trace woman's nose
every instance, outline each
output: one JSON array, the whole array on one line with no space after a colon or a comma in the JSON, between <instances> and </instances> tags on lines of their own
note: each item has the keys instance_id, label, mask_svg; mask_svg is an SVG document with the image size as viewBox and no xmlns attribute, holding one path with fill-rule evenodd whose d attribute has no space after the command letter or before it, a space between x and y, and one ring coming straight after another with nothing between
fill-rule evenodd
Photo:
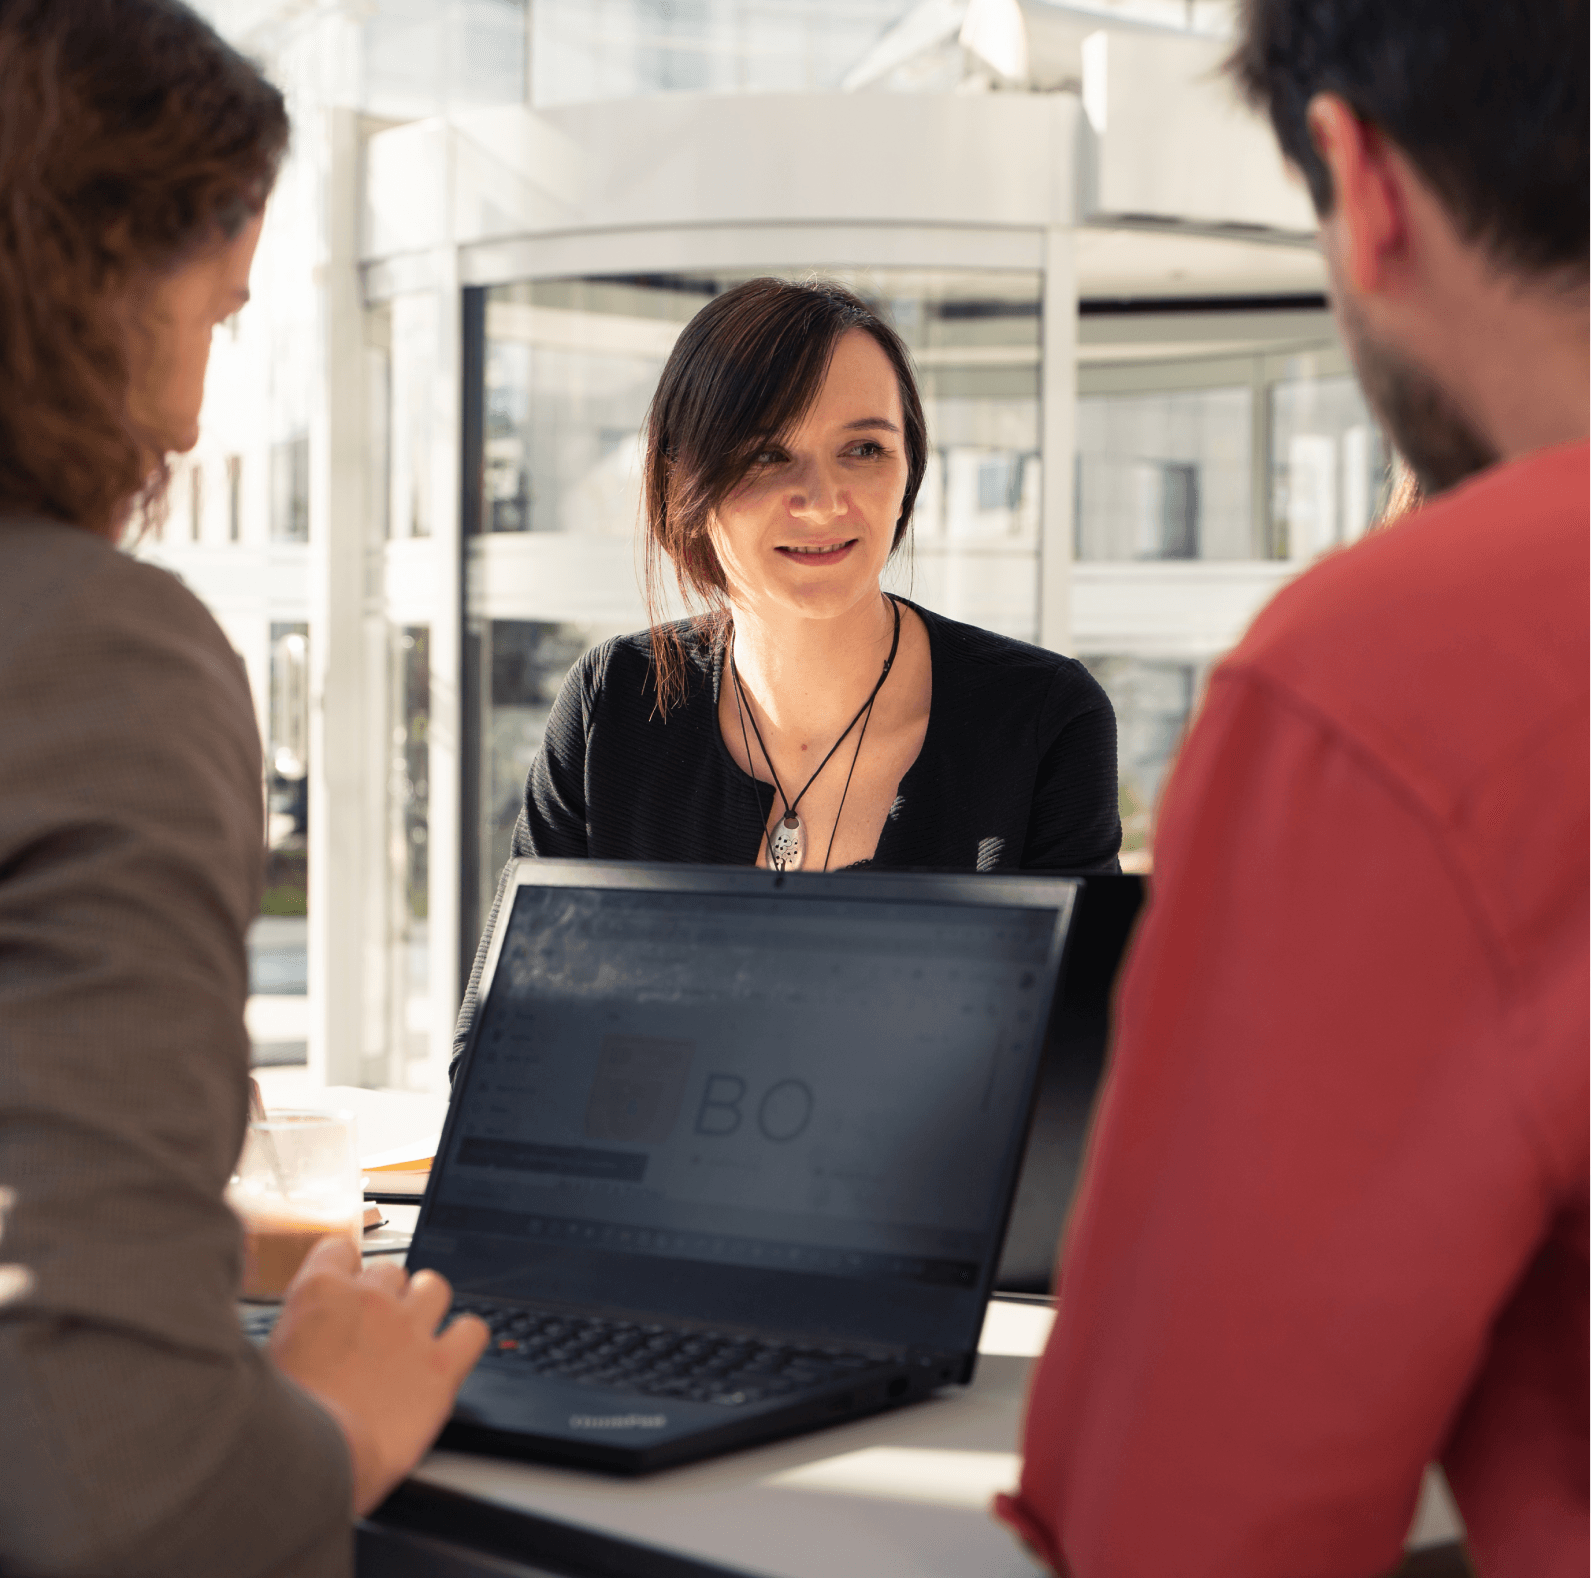
<instances>
[{"instance_id":1,"label":"woman's nose","mask_svg":"<svg viewBox=\"0 0 1591 1578\"><path fill-rule=\"evenodd\" d=\"M806 519L825 520L843 512L843 505L837 481L820 462L813 461L800 468L792 479L787 497L787 506L791 513Z\"/></svg>"}]
</instances>

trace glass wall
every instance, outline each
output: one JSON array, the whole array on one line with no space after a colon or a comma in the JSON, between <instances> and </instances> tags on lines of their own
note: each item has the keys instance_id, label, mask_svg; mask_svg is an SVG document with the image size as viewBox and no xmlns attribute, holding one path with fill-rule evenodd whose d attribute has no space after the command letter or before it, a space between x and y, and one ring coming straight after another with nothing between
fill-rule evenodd
<instances>
[{"instance_id":1,"label":"glass wall","mask_svg":"<svg viewBox=\"0 0 1591 1578\"><path fill-rule=\"evenodd\" d=\"M429 1053L430 1003L429 905L430 633L426 625L392 626L389 651L389 688L391 727L388 797L388 916L392 929L388 951L388 1044L393 1084L407 1086L408 1064L423 1065Z\"/></svg>"},{"instance_id":2,"label":"glass wall","mask_svg":"<svg viewBox=\"0 0 1591 1578\"><path fill-rule=\"evenodd\" d=\"M1387 448L1369 416L1324 312L1278 320L1258 312L1190 326L1188 354L1174 354L1175 330L1124 319L1122 350L1093 338L1078 374L1074 550L1079 563L1110 573L1116 597L1166 608L1164 622L1120 643L1082 648L1118 711L1126 852L1146 852L1150 814L1204 676L1233 631L1209 637L1211 598L1256 608L1292 567L1360 534L1382 505ZM485 292L480 509L471 521L468 642L474 679L466 718L475 883L463 911L483 918L523 800L524 778L564 675L591 644L646 623L636 586L642 428L655 383L680 328L710 297L747 276L727 273L543 280L496 287ZM1037 641L1042 484L1040 441L1041 278L1025 271L828 270L885 310L902 334L919 370L932 447L909 549L891 565L890 586L952 617Z\"/></svg>"},{"instance_id":3,"label":"glass wall","mask_svg":"<svg viewBox=\"0 0 1591 1578\"><path fill-rule=\"evenodd\" d=\"M475 913L485 916L523 795L525 772L539 745L549 708L570 666L594 642L646 623L635 585L643 422L659 375L679 330L709 298L749 275L715 274L545 280L492 288L486 300L480 508L471 557L468 640L477 677L470 730L478 807ZM920 270L826 270L883 310L906 340L917 366L932 446L909 551L903 550L889 570L890 587L947 615L1031 641L1038 637L1040 510L1040 276L1035 272ZM481 540L559 537L563 545L527 541L531 557L511 557Z\"/></svg>"},{"instance_id":4,"label":"glass wall","mask_svg":"<svg viewBox=\"0 0 1591 1578\"><path fill-rule=\"evenodd\" d=\"M1337 346L1330 344L1302 354L1089 367L1079 374L1076 551L1078 560L1121 563L1170 559L1219 561L1306 560L1360 536L1384 504L1389 451Z\"/></svg>"},{"instance_id":5,"label":"glass wall","mask_svg":"<svg viewBox=\"0 0 1591 1578\"><path fill-rule=\"evenodd\" d=\"M265 763L267 799L267 845L266 884L262 899L262 914L302 916L306 913L309 745L309 628L305 622L273 622L270 628L270 686Z\"/></svg>"},{"instance_id":6,"label":"glass wall","mask_svg":"<svg viewBox=\"0 0 1591 1578\"><path fill-rule=\"evenodd\" d=\"M535 0L531 14L532 98L537 107L674 92L810 92L838 89L848 72L890 25L913 8L910 0Z\"/></svg>"},{"instance_id":7,"label":"glass wall","mask_svg":"<svg viewBox=\"0 0 1591 1578\"><path fill-rule=\"evenodd\" d=\"M437 417L434 405L434 388L439 364L441 297L434 291L396 297L390 306L390 395L390 466L386 518L387 537L400 540L432 535L432 457Z\"/></svg>"},{"instance_id":8,"label":"glass wall","mask_svg":"<svg viewBox=\"0 0 1591 1578\"><path fill-rule=\"evenodd\" d=\"M529 768L543 736L551 707L569 670L603 634L596 626L502 619L482 622L472 638L482 645L477 659L484 681L484 726L479 740L481 877L476 902L480 926L484 928L497 876L510 853L513 830L522 805Z\"/></svg>"},{"instance_id":9,"label":"glass wall","mask_svg":"<svg viewBox=\"0 0 1591 1578\"><path fill-rule=\"evenodd\" d=\"M1318 377L1310 357L1290 358L1284 376L1269 386L1269 458L1272 536L1276 557L1303 561L1362 536L1381 506L1388 465L1387 446L1370 416L1356 380L1346 373Z\"/></svg>"},{"instance_id":10,"label":"glass wall","mask_svg":"<svg viewBox=\"0 0 1591 1578\"><path fill-rule=\"evenodd\" d=\"M1256 535L1252 509L1252 391L1247 385L1098 395L1080 398L1078 410L1078 498L1076 514L1076 555L1080 560L1240 560L1266 557L1263 534Z\"/></svg>"},{"instance_id":11,"label":"glass wall","mask_svg":"<svg viewBox=\"0 0 1591 1578\"><path fill-rule=\"evenodd\" d=\"M1118 723L1118 796L1123 829L1123 857L1131 868L1132 857L1148 849L1152 817L1164 780L1186 728L1207 665L1193 661L1157 660L1131 656L1085 656L1084 662L1110 698Z\"/></svg>"},{"instance_id":12,"label":"glass wall","mask_svg":"<svg viewBox=\"0 0 1591 1578\"><path fill-rule=\"evenodd\" d=\"M304 621L272 621L269 627L267 686L264 711L266 846L260 914L251 927L248 939L251 1003L249 1018L254 1066L298 1065L307 1057L307 1025L300 1009L308 993L307 918L308 773L310 764L309 627Z\"/></svg>"},{"instance_id":13,"label":"glass wall","mask_svg":"<svg viewBox=\"0 0 1591 1578\"><path fill-rule=\"evenodd\" d=\"M671 279L660 281L589 280L551 281L497 288L488 293L485 364L486 390L483 518L472 528L492 532L563 532L586 536L630 536L639 502L640 432L649 400L678 330L713 291L713 283Z\"/></svg>"},{"instance_id":14,"label":"glass wall","mask_svg":"<svg viewBox=\"0 0 1591 1578\"><path fill-rule=\"evenodd\" d=\"M292 438L272 444L270 451L271 476L270 481L271 535L272 541L307 542L309 538L309 472L310 450L308 434L302 433ZM240 463L234 464L234 458L228 461L229 513L236 516Z\"/></svg>"},{"instance_id":15,"label":"glass wall","mask_svg":"<svg viewBox=\"0 0 1591 1578\"><path fill-rule=\"evenodd\" d=\"M1171 310L1157 327L1146 313L1121 318L1119 349L1107 343L1116 330L1099 320L1079 376L1075 557L1113 582L1117 595L1166 610L1165 629L1139 629L1142 649L1086 650L1085 660L1110 696L1118 717L1124 860L1146 860L1151 818L1167 772L1210 667L1240 630L1226 630L1215 647L1204 634L1212 604L1257 607L1294 568L1363 534L1385 504L1389 455L1323 310L1314 321L1255 313L1197 319ZM1246 591L1232 590L1263 565L1269 572ZM1219 355L1199 354L1200 342L1226 342ZM1283 351L1276 343L1307 338L1316 344ZM1176 355L1178 333L1188 337L1188 354Z\"/></svg>"},{"instance_id":16,"label":"glass wall","mask_svg":"<svg viewBox=\"0 0 1591 1578\"><path fill-rule=\"evenodd\" d=\"M381 944L366 954L364 987L370 1015L379 1015L384 1028L382 1084L413 1090L435 1089L446 1076L438 993L452 996L449 968L458 943L451 868L456 856L457 788L461 774L454 709L460 681L456 623L449 615L453 589L451 493L456 484L457 417L444 350L444 314L458 311L458 298L434 289L400 294L367 311L359 377L363 385L365 509L367 514L364 659L371 703L379 693L384 734L366 739L372 777L381 777L380 803L369 801L383 836L365 849L367 894L380 890Z\"/></svg>"},{"instance_id":17,"label":"glass wall","mask_svg":"<svg viewBox=\"0 0 1591 1578\"><path fill-rule=\"evenodd\" d=\"M374 114L400 119L431 115L445 108L523 102L526 82L526 0L367 0L358 8L363 14L361 104Z\"/></svg>"},{"instance_id":18,"label":"glass wall","mask_svg":"<svg viewBox=\"0 0 1591 1578\"><path fill-rule=\"evenodd\" d=\"M969 7L951 0L535 0L531 7L532 100L538 107L674 93L816 92L863 89L921 93L953 93L970 81L987 86L978 53L961 44ZM1000 79L1043 90L1074 87L1080 66L1075 54L1082 36L1112 21L1220 36L1231 30L1231 0L1026 0L993 22L995 31L1019 43L1026 68L1009 62Z\"/></svg>"}]
</instances>

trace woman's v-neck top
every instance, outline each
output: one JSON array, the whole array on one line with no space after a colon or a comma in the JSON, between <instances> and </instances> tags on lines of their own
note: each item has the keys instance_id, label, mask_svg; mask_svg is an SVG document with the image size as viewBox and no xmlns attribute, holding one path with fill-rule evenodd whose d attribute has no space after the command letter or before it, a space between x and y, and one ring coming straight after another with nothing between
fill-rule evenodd
<instances>
[{"instance_id":1,"label":"woman's v-neck top","mask_svg":"<svg viewBox=\"0 0 1591 1578\"><path fill-rule=\"evenodd\" d=\"M902 599L922 620L929 638L932 679L930 716L919 756L903 776L868 868L976 872L1022 870L1115 872L1120 844L1115 719L1108 697L1082 664L1074 659L937 615ZM679 628L690 658L685 699L659 712L649 632L617 637L594 648L572 669L550 714L544 740L530 770L510 856L752 865L773 807L774 790L746 774L728 754L717 719L724 650L696 641L688 626ZM456 1054L472 1021L482 965L504 891L501 880L460 1014Z\"/></svg>"}]
</instances>

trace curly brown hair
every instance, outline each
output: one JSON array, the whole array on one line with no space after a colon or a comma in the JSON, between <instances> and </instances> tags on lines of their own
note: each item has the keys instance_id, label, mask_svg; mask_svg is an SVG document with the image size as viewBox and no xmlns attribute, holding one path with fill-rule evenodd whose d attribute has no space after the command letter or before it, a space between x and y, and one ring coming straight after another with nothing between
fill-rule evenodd
<instances>
[{"instance_id":1,"label":"curly brown hair","mask_svg":"<svg viewBox=\"0 0 1591 1578\"><path fill-rule=\"evenodd\" d=\"M154 459L128 415L129 372L124 302L130 289L169 270L213 240L234 238L265 203L289 134L282 94L179 0L0 0L0 511L50 516L116 538L131 513L159 503L168 479L164 457Z\"/></svg>"}]
</instances>

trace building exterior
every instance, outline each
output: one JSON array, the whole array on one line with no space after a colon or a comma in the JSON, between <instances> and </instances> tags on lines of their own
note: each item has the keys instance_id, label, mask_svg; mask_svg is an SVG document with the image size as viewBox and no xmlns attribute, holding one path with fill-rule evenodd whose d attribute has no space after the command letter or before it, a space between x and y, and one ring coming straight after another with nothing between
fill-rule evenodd
<instances>
[{"instance_id":1,"label":"building exterior","mask_svg":"<svg viewBox=\"0 0 1591 1578\"><path fill-rule=\"evenodd\" d=\"M758 272L835 275L886 306L918 361L934 450L911 551L893 570L898 588L945 613L1084 657L1117 703L1129 852L1144 860L1149 810L1204 673L1283 580L1374 518L1387 460L1332 331L1306 195L1282 171L1269 132L1236 106L1217 74L1227 6L1202 0L923 0L389 0L357 6L239 0L214 7L225 30L264 57L293 100L297 140L261 246L254 303L219 338L201 445L179 476L163 537L144 544L206 597L249 664L268 745L280 908L290 908L300 843L307 854L308 993L300 1000L311 1070L333 1082L436 1088L443 1080L454 1008L548 708L568 667L590 643L646 622L635 547L640 423L674 334L711 294Z\"/></svg>"}]
</instances>

